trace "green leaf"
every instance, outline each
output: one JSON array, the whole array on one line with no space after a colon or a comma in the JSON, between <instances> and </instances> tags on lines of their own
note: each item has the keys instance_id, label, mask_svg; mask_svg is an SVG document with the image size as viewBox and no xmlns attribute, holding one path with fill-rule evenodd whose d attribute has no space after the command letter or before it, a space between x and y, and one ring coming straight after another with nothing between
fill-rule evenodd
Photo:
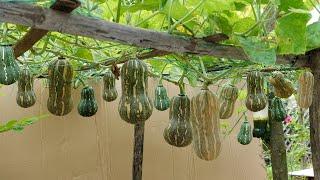
<instances>
[{"instance_id":1,"label":"green leaf","mask_svg":"<svg viewBox=\"0 0 320 180\"><path fill-rule=\"evenodd\" d=\"M241 45L246 53L250 58L253 61L261 64L270 65L275 64L276 58L276 52L275 48L271 46L268 42L264 41L262 41L257 37L244 37L238 36L238 39Z\"/></svg>"},{"instance_id":2,"label":"green leaf","mask_svg":"<svg viewBox=\"0 0 320 180\"><path fill-rule=\"evenodd\" d=\"M233 28L233 32L239 33L243 33L247 31L256 23L254 19L250 17L246 17L246 18L239 19L234 25Z\"/></svg>"},{"instance_id":3,"label":"green leaf","mask_svg":"<svg viewBox=\"0 0 320 180\"><path fill-rule=\"evenodd\" d=\"M205 9L209 14L215 12L219 12L227 10L233 10L235 9L235 5L233 0L207 0L205 3L204 7Z\"/></svg>"},{"instance_id":4,"label":"green leaf","mask_svg":"<svg viewBox=\"0 0 320 180\"><path fill-rule=\"evenodd\" d=\"M193 87L195 87L197 84L197 74L195 72L191 71L189 71L186 75L187 80L188 78L189 84Z\"/></svg>"},{"instance_id":5,"label":"green leaf","mask_svg":"<svg viewBox=\"0 0 320 180\"><path fill-rule=\"evenodd\" d=\"M306 49L306 25L309 19L310 19L310 15L309 14L299 13L291 13L277 20L276 32L278 43L278 50L280 54L301 54L305 53Z\"/></svg>"},{"instance_id":6,"label":"green leaf","mask_svg":"<svg viewBox=\"0 0 320 180\"><path fill-rule=\"evenodd\" d=\"M91 51L87 49L83 48L78 48L75 54L75 56L86 59L89 61L93 61L93 56Z\"/></svg>"},{"instance_id":7,"label":"green leaf","mask_svg":"<svg viewBox=\"0 0 320 180\"><path fill-rule=\"evenodd\" d=\"M283 11L287 11L286 12L290 10L288 9L295 8L300 9L304 9L306 8L304 4L303 0L280 0L279 10Z\"/></svg>"},{"instance_id":8,"label":"green leaf","mask_svg":"<svg viewBox=\"0 0 320 180\"><path fill-rule=\"evenodd\" d=\"M320 22L316 22L312 24L310 24L307 28L307 49L308 51L314 49L319 48L320 46Z\"/></svg>"}]
</instances>

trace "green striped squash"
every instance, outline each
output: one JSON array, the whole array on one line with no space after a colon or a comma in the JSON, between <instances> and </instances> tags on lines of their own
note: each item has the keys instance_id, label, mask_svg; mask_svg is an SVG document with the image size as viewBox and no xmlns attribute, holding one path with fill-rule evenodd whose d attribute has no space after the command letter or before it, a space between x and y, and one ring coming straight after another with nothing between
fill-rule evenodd
<instances>
[{"instance_id":1,"label":"green striped squash","mask_svg":"<svg viewBox=\"0 0 320 180\"><path fill-rule=\"evenodd\" d=\"M219 114L220 104L217 96L205 87L201 91L201 92L192 98L191 103L191 122L193 138L193 148L197 156L202 159L207 161L215 159L219 156L221 150L220 127L220 123Z\"/></svg>"},{"instance_id":2,"label":"green striped squash","mask_svg":"<svg viewBox=\"0 0 320 180\"><path fill-rule=\"evenodd\" d=\"M34 79L32 74L29 70L28 68L24 68L20 70L20 73L18 81L18 90L17 94L16 99L17 104L21 107L26 108L30 107L34 105L36 101L36 96L33 87Z\"/></svg>"},{"instance_id":3,"label":"green striped squash","mask_svg":"<svg viewBox=\"0 0 320 180\"><path fill-rule=\"evenodd\" d=\"M282 102L280 98L278 97L274 97L271 102L270 113L271 117L270 119L280 122L285 120L287 114L284 107Z\"/></svg>"},{"instance_id":4,"label":"green striped squash","mask_svg":"<svg viewBox=\"0 0 320 180\"><path fill-rule=\"evenodd\" d=\"M239 91L238 93L238 89L234 86L230 84L227 84L222 87L222 88L219 95L220 103L220 118L223 119L227 119L231 117L234 111L235 103L238 97Z\"/></svg>"},{"instance_id":5,"label":"green striped squash","mask_svg":"<svg viewBox=\"0 0 320 180\"><path fill-rule=\"evenodd\" d=\"M301 74L300 75L298 81L298 87L297 94L296 98L298 106L302 108L306 108L306 109L310 107L312 103L313 92L314 82L314 77L312 73L307 71L306 71Z\"/></svg>"},{"instance_id":6,"label":"green striped squash","mask_svg":"<svg viewBox=\"0 0 320 180\"><path fill-rule=\"evenodd\" d=\"M62 116L67 114L71 111L73 107L73 103L71 95L73 73L73 69L69 61L64 58L60 57L58 59L53 61L49 64L48 71L49 94L49 96L47 102L47 107L49 111L53 114L58 116Z\"/></svg>"},{"instance_id":7,"label":"green striped squash","mask_svg":"<svg viewBox=\"0 0 320 180\"><path fill-rule=\"evenodd\" d=\"M158 84L158 85L155 89L155 94L154 105L156 109L160 111L164 111L168 109L170 106L170 100L167 94L167 90L166 89L162 84Z\"/></svg>"},{"instance_id":8,"label":"green striped squash","mask_svg":"<svg viewBox=\"0 0 320 180\"><path fill-rule=\"evenodd\" d=\"M92 87L87 86L83 88L81 92L81 97L80 101L78 105L78 112L81 116L88 117L95 115L98 110L98 107L97 102L95 98L94 91Z\"/></svg>"},{"instance_id":9,"label":"green striped squash","mask_svg":"<svg viewBox=\"0 0 320 180\"><path fill-rule=\"evenodd\" d=\"M269 82L274 86L274 90L275 96L282 98L287 98L291 96L295 91L295 90L292 83L287 79L285 78L284 74L278 71L274 71L276 72L273 72L271 77L269 78Z\"/></svg>"},{"instance_id":10,"label":"green striped squash","mask_svg":"<svg viewBox=\"0 0 320 180\"><path fill-rule=\"evenodd\" d=\"M0 84L9 85L14 83L18 80L19 76L19 67L17 63L13 52L13 48L12 45L1 45L0 48L1 63L0 64Z\"/></svg>"},{"instance_id":11,"label":"green striped squash","mask_svg":"<svg viewBox=\"0 0 320 180\"><path fill-rule=\"evenodd\" d=\"M118 110L121 118L128 123L135 124L146 121L151 115L153 110L153 105L151 100L148 95L148 73L147 66L144 62L137 59L133 59L135 60L130 60L123 64L121 71L121 81L122 93L119 104Z\"/></svg>"},{"instance_id":12,"label":"green striped squash","mask_svg":"<svg viewBox=\"0 0 320 180\"><path fill-rule=\"evenodd\" d=\"M249 145L252 140L252 133L251 126L248 120L247 119L246 117L240 128L240 130L237 136L237 139L240 144L245 145Z\"/></svg>"},{"instance_id":13,"label":"green striped squash","mask_svg":"<svg viewBox=\"0 0 320 180\"><path fill-rule=\"evenodd\" d=\"M115 79L116 79L114 74L109 70L104 74L103 80L104 84L103 97L103 99L108 102L111 102L117 99L118 93L115 86Z\"/></svg>"},{"instance_id":14,"label":"green striped squash","mask_svg":"<svg viewBox=\"0 0 320 180\"><path fill-rule=\"evenodd\" d=\"M253 132L252 130L253 137L260 138L264 138L268 132L267 133L267 129L268 121L265 119L258 119L260 120L255 120L253 121L254 127Z\"/></svg>"},{"instance_id":15,"label":"green striped squash","mask_svg":"<svg viewBox=\"0 0 320 180\"><path fill-rule=\"evenodd\" d=\"M167 127L165 129L163 135L167 143L173 146L180 147L184 147L189 145L192 141L192 131L190 123L190 99L186 96L188 95L180 94L178 96L174 96L171 101L171 104L169 114L169 123Z\"/></svg>"},{"instance_id":16,"label":"green striped squash","mask_svg":"<svg viewBox=\"0 0 320 180\"><path fill-rule=\"evenodd\" d=\"M265 94L264 93L263 84L264 86L264 79L262 73L257 71L252 71L247 74L247 89L246 106L248 110L255 112L259 111L265 108L267 104L267 98Z\"/></svg>"}]
</instances>

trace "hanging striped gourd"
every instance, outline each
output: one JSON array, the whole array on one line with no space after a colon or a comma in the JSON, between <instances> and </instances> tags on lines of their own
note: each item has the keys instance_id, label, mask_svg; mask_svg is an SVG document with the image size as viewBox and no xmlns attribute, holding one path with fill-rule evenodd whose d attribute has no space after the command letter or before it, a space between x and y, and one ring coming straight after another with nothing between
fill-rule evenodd
<instances>
[{"instance_id":1,"label":"hanging striped gourd","mask_svg":"<svg viewBox=\"0 0 320 180\"><path fill-rule=\"evenodd\" d=\"M155 89L155 94L154 105L156 109L160 111L164 111L168 109L170 106L170 100L167 94L167 91L165 87L164 87L162 83L159 83Z\"/></svg>"},{"instance_id":2,"label":"hanging striped gourd","mask_svg":"<svg viewBox=\"0 0 320 180\"><path fill-rule=\"evenodd\" d=\"M0 68L0 84L8 85L12 84L18 80L19 76L19 67L15 59L14 52L13 54L13 49L12 45L1 45L0 48L1 57Z\"/></svg>"},{"instance_id":3,"label":"hanging striped gourd","mask_svg":"<svg viewBox=\"0 0 320 180\"><path fill-rule=\"evenodd\" d=\"M245 119L240 128L240 130L237 136L237 139L240 144L245 145L249 145L252 140L252 133L251 126L249 122L245 116Z\"/></svg>"},{"instance_id":4,"label":"hanging striped gourd","mask_svg":"<svg viewBox=\"0 0 320 180\"><path fill-rule=\"evenodd\" d=\"M263 84L264 86L264 79L262 73L261 73L257 71L252 71L254 72L249 72L247 76L247 91L246 106L248 109L249 110L255 112L259 111L265 108L267 104L267 98L265 94L264 93Z\"/></svg>"},{"instance_id":5,"label":"hanging striped gourd","mask_svg":"<svg viewBox=\"0 0 320 180\"><path fill-rule=\"evenodd\" d=\"M220 127L219 112L220 106L218 98L215 94L210 91L207 87L203 87L200 93L193 97L191 101L191 123L193 138L193 148L197 156L202 159L207 161L215 159L219 156L221 150Z\"/></svg>"},{"instance_id":6,"label":"hanging striped gourd","mask_svg":"<svg viewBox=\"0 0 320 180\"><path fill-rule=\"evenodd\" d=\"M300 75L298 81L298 89L296 99L299 106L299 107L304 108L308 108L310 107L312 103L313 91L314 81L314 77L312 73L308 71L306 71L301 74Z\"/></svg>"},{"instance_id":7,"label":"hanging striped gourd","mask_svg":"<svg viewBox=\"0 0 320 180\"><path fill-rule=\"evenodd\" d=\"M133 59L135 60L130 60L123 64L121 71L121 78L122 94L119 105L118 110L121 118L127 122L132 124L136 124L140 122L144 122L151 116L153 108L152 102L148 95L148 75L147 66L144 62L137 59Z\"/></svg>"},{"instance_id":8,"label":"hanging striped gourd","mask_svg":"<svg viewBox=\"0 0 320 180\"><path fill-rule=\"evenodd\" d=\"M270 112L271 118L269 119L274 120L280 122L285 120L285 119L287 115L287 114L284 107L282 102L280 98L278 97L274 97L271 102Z\"/></svg>"},{"instance_id":9,"label":"hanging striped gourd","mask_svg":"<svg viewBox=\"0 0 320 180\"><path fill-rule=\"evenodd\" d=\"M33 87L34 79L32 74L29 70L29 69L25 67L26 68L21 69L20 72L18 83L18 90L17 94L16 99L17 104L21 107L26 108L30 107L34 105L36 101L36 96Z\"/></svg>"},{"instance_id":10,"label":"hanging striped gourd","mask_svg":"<svg viewBox=\"0 0 320 180\"><path fill-rule=\"evenodd\" d=\"M81 116L88 117L95 115L98 110L98 107L97 102L95 98L94 91L92 87L87 86L83 88L81 92L81 97L80 101L78 105L78 112Z\"/></svg>"},{"instance_id":11,"label":"hanging striped gourd","mask_svg":"<svg viewBox=\"0 0 320 180\"><path fill-rule=\"evenodd\" d=\"M103 80L104 84L103 99L108 102L114 101L117 98L118 94L118 93L115 86L115 80L116 78L114 74L109 70L104 74Z\"/></svg>"},{"instance_id":12,"label":"hanging striped gourd","mask_svg":"<svg viewBox=\"0 0 320 180\"><path fill-rule=\"evenodd\" d=\"M274 90L275 96L282 98L287 98L291 96L295 91L295 90L292 83L287 79L285 78L284 74L278 71L274 71L276 72L273 72L271 77L269 78L269 82L274 86Z\"/></svg>"},{"instance_id":13,"label":"hanging striped gourd","mask_svg":"<svg viewBox=\"0 0 320 180\"><path fill-rule=\"evenodd\" d=\"M190 123L190 99L184 94L179 94L178 96L174 96L171 101L170 109L169 114L169 123L167 127L165 129L163 134L165 139L168 144L178 147L184 147L189 145L192 141L192 131Z\"/></svg>"},{"instance_id":14,"label":"hanging striped gourd","mask_svg":"<svg viewBox=\"0 0 320 180\"><path fill-rule=\"evenodd\" d=\"M48 71L49 93L47 104L48 111L57 116L62 116L67 114L71 111L73 107L73 103L71 95L72 83L73 73L73 69L69 61L62 57L57 58L59 59L53 61L49 64Z\"/></svg>"},{"instance_id":15,"label":"hanging striped gourd","mask_svg":"<svg viewBox=\"0 0 320 180\"><path fill-rule=\"evenodd\" d=\"M227 119L231 117L233 113L235 105L236 100L238 97L238 90L235 86L230 84L227 84L223 86L220 92L219 98L220 100L220 118L223 119Z\"/></svg>"}]
</instances>

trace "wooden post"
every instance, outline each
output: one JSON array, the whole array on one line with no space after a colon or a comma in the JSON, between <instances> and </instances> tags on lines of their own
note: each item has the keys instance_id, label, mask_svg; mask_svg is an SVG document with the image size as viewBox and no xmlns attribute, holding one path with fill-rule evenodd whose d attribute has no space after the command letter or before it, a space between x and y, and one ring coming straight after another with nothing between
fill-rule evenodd
<instances>
[{"instance_id":1,"label":"wooden post","mask_svg":"<svg viewBox=\"0 0 320 180\"><path fill-rule=\"evenodd\" d=\"M320 100L320 85L316 84L320 81L320 60L319 62L320 55L320 51L318 50L314 50L316 51L310 52L310 60L312 72L314 76L314 82L315 82L313 94L313 102L310 108L309 107L310 121L310 139L312 155L312 161L314 172L314 179L316 180L320 180Z\"/></svg>"},{"instance_id":2,"label":"wooden post","mask_svg":"<svg viewBox=\"0 0 320 180\"><path fill-rule=\"evenodd\" d=\"M268 85L268 101L269 105L268 112L269 119L270 133L271 131L270 138L270 142L271 160L272 168L273 180L288 180L288 171L287 164L286 151L284 134L283 127L283 122L278 122L272 119L270 115L271 112L273 107L271 106L271 102L274 97L274 94L271 85Z\"/></svg>"},{"instance_id":3,"label":"wooden post","mask_svg":"<svg viewBox=\"0 0 320 180\"><path fill-rule=\"evenodd\" d=\"M142 174L143 156L144 137L144 128L145 124L143 121L142 123L136 124L134 130L134 149L133 160L132 179L135 180L142 180Z\"/></svg>"}]
</instances>

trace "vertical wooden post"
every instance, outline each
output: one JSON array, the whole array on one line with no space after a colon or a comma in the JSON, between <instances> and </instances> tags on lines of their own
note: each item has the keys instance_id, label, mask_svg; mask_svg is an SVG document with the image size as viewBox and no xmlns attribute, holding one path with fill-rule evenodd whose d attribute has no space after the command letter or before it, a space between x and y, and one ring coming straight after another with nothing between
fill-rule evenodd
<instances>
[{"instance_id":1,"label":"vertical wooden post","mask_svg":"<svg viewBox=\"0 0 320 180\"><path fill-rule=\"evenodd\" d=\"M145 123L143 122L135 125L134 130L134 149L133 160L132 179L135 180L142 180L142 174L143 156L144 138L144 129Z\"/></svg>"},{"instance_id":2,"label":"vertical wooden post","mask_svg":"<svg viewBox=\"0 0 320 180\"><path fill-rule=\"evenodd\" d=\"M316 51L310 52L310 60L312 72L314 76L314 82L315 82L313 94L313 102L310 108L309 107L310 121L310 139L312 155L312 161L314 172L314 179L316 180L320 180L320 85L316 83L320 82L320 51L318 50L314 50Z\"/></svg>"},{"instance_id":3,"label":"vertical wooden post","mask_svg":"<svg viewBox=\"0 0 320 180\"><path fill-rule=\"evenodd\" d=\"M273 180L288 180L288 171L287 164L286 151L284 133L283 128L283 124L282 122L278 122L272 119L270 115L273 107L271 106L271 102L274 97L274 94L271 85L268 85L268 101L269 105L268 112L269 119L270 133L271 131L270 138L270 143L271 159L273 178Z\"/></svg>"}]
</instances>

